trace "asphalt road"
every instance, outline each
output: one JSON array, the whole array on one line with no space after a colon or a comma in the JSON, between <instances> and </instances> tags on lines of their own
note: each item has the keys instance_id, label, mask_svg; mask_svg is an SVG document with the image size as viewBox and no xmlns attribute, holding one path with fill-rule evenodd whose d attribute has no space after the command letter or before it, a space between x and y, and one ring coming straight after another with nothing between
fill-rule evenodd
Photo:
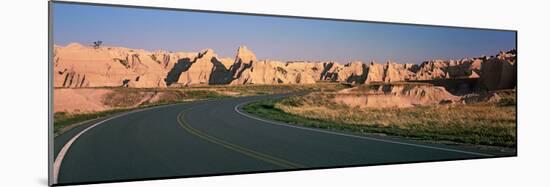
<instances>
[{"instance_id":1,"label":"asphalt road","mask_svg":"<svg viewBox=\"0 0 550 187\"><path fill-rule=\"evenodd\" d=\"M419 142L401 138L378 136L363 136L325 131L288 125L256 118L237 109L244 103L276 96L270 95L198 102L163 106L121 114L110 118L93 121L56 137L54 141L54 176L56 184L70 184L180 177L243 173L365 165L478 158L505 156L500 153L490 152L469 147L460 147Z\"/></svg>"}]
</instances>

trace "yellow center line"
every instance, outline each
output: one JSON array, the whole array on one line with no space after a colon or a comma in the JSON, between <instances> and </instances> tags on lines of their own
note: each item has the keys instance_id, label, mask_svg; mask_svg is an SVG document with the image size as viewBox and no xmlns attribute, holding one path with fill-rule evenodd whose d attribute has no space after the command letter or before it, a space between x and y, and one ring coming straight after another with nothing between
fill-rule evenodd
<instances>
[{"instance_id":1,"label":"yellow center line","mask_svg":"<svg viewBox=\"0 0 550 187\"><path fill-rule=\"evenodd\" d=\"M181 127L188 132L202 139L207 141L221 146L226 148L246 155L278 166L291 169L300 168L305 168L304 166L282 159L272 156L251 150L237 145L224 141L209 135L194 128L187 123L183 119L184 113L190 109L190 108L180 112L177 117L177 120Z\"/></svg>"}]
</instances>

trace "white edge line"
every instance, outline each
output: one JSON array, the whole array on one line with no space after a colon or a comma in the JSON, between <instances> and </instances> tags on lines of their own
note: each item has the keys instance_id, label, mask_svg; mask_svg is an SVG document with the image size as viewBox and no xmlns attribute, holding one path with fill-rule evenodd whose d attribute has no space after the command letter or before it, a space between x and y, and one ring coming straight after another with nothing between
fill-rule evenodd
<instances>
[{"instance_id":1,"label":"white edge line","mask_svg":"<svg viewBox=\"0 0 550 187\"><path fill-rule=\"evenodd\" d=\"M111 120L115 118L120 117L134 113L148 110L166 107L181 104L189 104L187 103L178 103L176 104L172 104L147 108L135 110L116 115L96 123L95 124L90 126L83 130L73 137L65 144L56 157L53 166L53 184L57 184L58 182L58 175L60 170L61 164L64 158L72 144L83 134L87 131L107 121Z\"/></svg>"},{"instance_id":2,"label":"white edge line","mask_svg":"<svg viewBox=\"0 0 550 187\"><path fill-rule=\"evenodd\" d=\"M466 151L453 149L443 148L431 146L416 144L387 140L369 137L341 133L330 131L324 130L305 127L287 124L279 122L272 121L264 119L258 118L249 114L240 111L239 108L243 105L253 101L249 101L247 102L241 103L235 106L234 109L236 112L246 117L264 122L271 124L306 130L337 135L355 138L364 139L383 142L403 145L433 149L446 151L453 152L463 153L472 155L492 157L496 155Z\"/></svg>"}]
</instances>

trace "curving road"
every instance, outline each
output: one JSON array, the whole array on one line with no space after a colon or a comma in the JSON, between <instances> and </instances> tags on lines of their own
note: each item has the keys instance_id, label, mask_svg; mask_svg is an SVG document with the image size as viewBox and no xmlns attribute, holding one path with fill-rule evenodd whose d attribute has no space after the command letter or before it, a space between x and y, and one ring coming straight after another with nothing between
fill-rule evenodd
<instances>
[{"instance_id":1,"label":"curving road","mask_svg":"<svg viewBox=\"0 0 550 187\"><path fill-rule=\"evenodd\" d=\"M269 95L169 105L140 110L122 114L106 119L97 120L74 129L55 138L54 143L54 184L71 184L144 179L196 176L302 169L412 162L461 159L493 157L503 153L489 152L472 148L423 143L399 138L379 136L362 136L325 131L288 125L257 118L238 110L242 104L256 100L282 96Z\"/></svg>"}]
</instances>

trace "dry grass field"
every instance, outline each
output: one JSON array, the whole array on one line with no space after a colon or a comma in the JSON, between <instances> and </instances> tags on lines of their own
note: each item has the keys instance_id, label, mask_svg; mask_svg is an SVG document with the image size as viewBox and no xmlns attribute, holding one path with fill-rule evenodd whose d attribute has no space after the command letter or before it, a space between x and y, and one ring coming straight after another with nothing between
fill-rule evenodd
<instances>
[{"instance_id":1,"label":"dry grass field","mask_svg":"<svg viewBox=\"0 0 550 187\"><path fill-rule=\"evenodd\" d=\"M370 108L352 107L333 101L337 94L329 92L316 92L301 96L294 96L279 100L269 100L252 103L244 107L246 111L260 116L289 123L321 128L348 131L360 133L380 133L388 135L403 136L417 139L433 141L442 141L480 145L515 147L516 143L516 109L515 92L508 92L500 93L502 99L497 102L482 102L471 104L446 104L400 108Z\"/></svg>"}]
</instances>

